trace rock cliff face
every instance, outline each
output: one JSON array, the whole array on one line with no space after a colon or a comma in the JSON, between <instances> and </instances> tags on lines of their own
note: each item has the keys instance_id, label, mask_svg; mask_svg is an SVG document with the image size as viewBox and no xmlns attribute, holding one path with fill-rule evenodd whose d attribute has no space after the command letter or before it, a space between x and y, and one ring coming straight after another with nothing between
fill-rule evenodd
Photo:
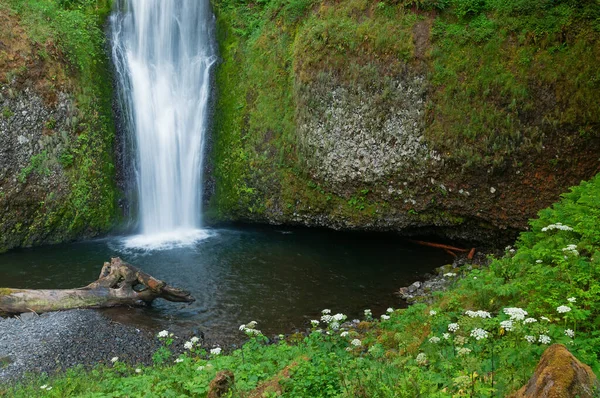
<instances>
[{"instance_id":1,"label":"rock cliff face","mask_svg":"<svg viewBox=\"0 0 600 398\"><path fill-rule=\"evenodd\" d=\"M91 236L107 231L118 218L116 205L117 191L113 182L112 143L114 136L110 111L110 91L102 90L100 79L106 78L106 64L99 59L97 68L88 72L97 75L97 80L86 79L69 60L63 49L50 36L43 41L30 35L28 24L21 19L28 11L18 14L3 6L0 10L0 76L0 252L11 248L57 242ZM89 40L88 50L102 50L101 43Z\"/></svg>"},{"instance_id":2,"label":"rock cliff face","mask_svg":"<svg viewBox=\"0 0 600 398\"><path fill-rule=\"evenodd\" d=\"M409 234L437 234L446 237L496 243L513 238L539 210L557 200L560 193L600 172L600 119L589 110L600 111L600 99L592 94L591 87L600 88L592 58L600 56L599 34L588 26L590 21L572 11L579 28L565 20L541 34L526 11L494 10L491 6L462 15L454 8L421 13L396 2L371 3L354 0L335 3L272 1L250 7L223 0L214 2L218 20L222 61L217 74L217 97L213 156L216 184L209 215L214 222L233 220L330 227L343 229L388 230ZM510 12L523 17L517 23ZM558 54L555 45L564 46Z\"/></svg>"}]
</instances>

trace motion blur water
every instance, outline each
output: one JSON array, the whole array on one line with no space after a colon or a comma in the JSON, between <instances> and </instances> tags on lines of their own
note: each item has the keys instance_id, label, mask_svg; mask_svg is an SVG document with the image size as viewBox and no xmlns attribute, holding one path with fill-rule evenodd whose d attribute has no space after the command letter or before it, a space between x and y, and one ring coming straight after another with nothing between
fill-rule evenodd
<instances>
[{"instance_id":1,"label":"motion blur water","mask_svg":"<svg viewBox=\"0 0 600 398\"><path fill-rule=\"evenodd\" d=\"M129 129L134 136L138 213L141 235L129 241L129 246L139 245L150 248L159 248L164 244L190 241L205 238L206 234L198 230L201 224L202 172L204 138L207 127L211 69L217 60L214 42L214 20L208 0L119 0L111 17L113 59L115 64L120 95Z\"/></svg>"}]
</instances>

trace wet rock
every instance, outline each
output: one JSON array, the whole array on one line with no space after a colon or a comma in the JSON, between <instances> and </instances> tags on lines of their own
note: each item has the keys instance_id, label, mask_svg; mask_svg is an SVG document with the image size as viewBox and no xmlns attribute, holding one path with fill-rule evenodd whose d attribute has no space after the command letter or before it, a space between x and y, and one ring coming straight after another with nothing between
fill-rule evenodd
<instances>
[{"instance_id":1,"label":"wet rock","mask_svg":"<svg viewBox=\"0 0 600 398\"><path fill-rule=\"evenodd\" d=\"M512 398L570 398L574 397L585 398L597 397L600 390L600 384L589 366L582 363L569 352L564 345L558 344L554 344L547 349L542 356L534 374L526 385L521 388L518 392L512 395Z\"/></svg>"},{"instance_id":2,"label":"wet rock","mask_svg":"<svg viewBox=\"0 0 600 398\"><path fill-rule=\"evenodd\" d=\"M419 281L415 282L408 287L408 291L409 293L413 293L417 291L421 286L421 282L417 282Z\"/></svg>"},{"instance_id":3,"label":"wet rock","mask_svg":"<svg viewBox=\"0 0 600 398\"><path fill-rule=\"evenodd\" d=\"M207 398L218 398L224 396L230 390L234 383L234 375L231 371L227 370L222 371L218 372L214 379L210 383Z\"/></svg>"}]
</instances>

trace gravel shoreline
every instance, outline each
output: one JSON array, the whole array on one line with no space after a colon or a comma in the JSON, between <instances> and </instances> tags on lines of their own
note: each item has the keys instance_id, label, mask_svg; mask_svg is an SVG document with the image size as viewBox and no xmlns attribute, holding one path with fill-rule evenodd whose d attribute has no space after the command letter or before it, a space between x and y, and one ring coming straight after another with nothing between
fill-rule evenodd
<instances>
[{"instance_id":1,"label":"gravel shoreline","mask_svg":"<svg viewBox=\"0 0 600 398\"><path fill-rule=\"evenodd\" d=\"M28 373L43 373L52 374L76 365L92 366L103 363L108 364L115 355L119 360L132 364L151 364L152 355L161 344L153 333L115 322L95 310L71 310L69 311L45 313L39 316L33 313L23 314L19 317L0 319L0 384L8 383L16 381Z\"/></svg>"}]
</instances>

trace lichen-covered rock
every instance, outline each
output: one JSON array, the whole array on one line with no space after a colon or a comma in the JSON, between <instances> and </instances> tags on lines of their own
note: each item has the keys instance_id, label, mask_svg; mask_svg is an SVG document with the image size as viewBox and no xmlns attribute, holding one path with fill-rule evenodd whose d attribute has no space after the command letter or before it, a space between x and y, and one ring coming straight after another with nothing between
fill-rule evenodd
<instances>
[{"instance_id":1,"label":"lichen-covered rock","mask_svg":"<svg viewBox=\"0 0 600 398\"><path fill-rule=\"evenodd\" d=\"M370 185L376 182L385 183L390 177L394 178L401 170L408 171L412 168L412 179L421 177L431 159L440 158L435 152L429 149L423 139L426 81L422 75L403 74L383 83L378 87L367 87L343 85L329 79L305 86L301 97L312 98L311 108L300 110L297 133L303 160L315 180L326 181L328 186L338 191L347 189L346 183L356 187ZM384 100L386 109L382 109L381 105Z\"/></svg>"},{"instance_id":2,"label":"lichen-covered rock","mask_svg":"<svg viewBox=\"0 0 600 398\"><path fill-rule=\"evenodd\" d=\"M554 344L545 351L533 375L527 384L521 388L518 392L512 395L512 398L589 398L598 397L600 393L600 385L597 378L592 371L590 367L582 363L569 352L564 345Z\"/></svg>"}]
</instances>

